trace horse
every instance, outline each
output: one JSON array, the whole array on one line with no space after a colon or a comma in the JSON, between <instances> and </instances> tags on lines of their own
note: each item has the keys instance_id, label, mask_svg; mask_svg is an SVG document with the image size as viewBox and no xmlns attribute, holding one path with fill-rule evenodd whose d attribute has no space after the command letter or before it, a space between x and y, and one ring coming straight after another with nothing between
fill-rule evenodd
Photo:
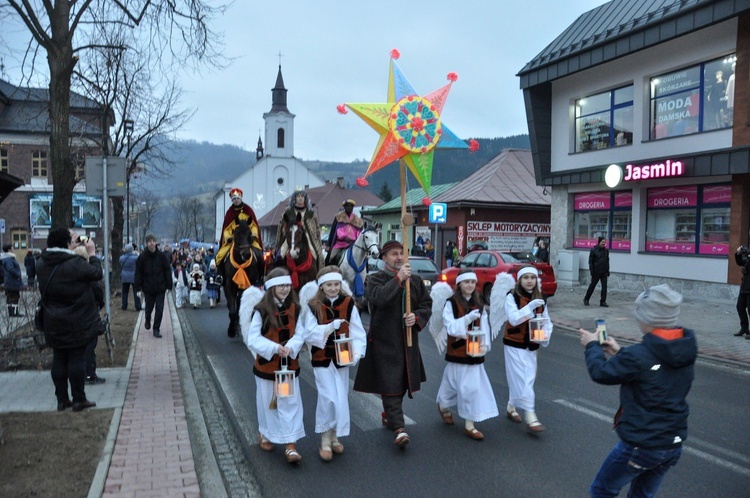
<instances>
[{"instance_id":1,"label":"horse","mask_svg":"<svg viewBox=\"0 0 750 498\"><path fill-rule=\"evenodd\" d=\"M251 234L247 220L240 220L234 232L230 250L222 263L224 267L225 280L223 286L226 298L230 322L227 331L228 337L233 338L237 336L240 328L239 319L239 305L241 300L242 292L251 285L259 285L263 279L265 268L262 251L256 248L251 244L258 238Z\"/></svg>"},{"instance_id":2,"label":"horse","mask_svg":"<svg viewBox=\"0 0 750 498\"><path fill-rule=\"evenodd\" d=\"M284 266L289 270L292 280L292 287L297 291L305 284L316 279L318 270L318 264L309 245L303 222L299 214L296 219L288 223L286 231L283 238L286 242L287 246L289 250L286 257L277 262L277 266Z\"/></svg>"},{"instance_id":3,"label":"horse","mask_svg":"<svg viewBox=\"0 0 750 498\"><path fill-rule=\"evenodd\" d=\"M365 228L350 247L346 249L340 264L339 264L343 278L348 284L354 295L356 301L359 302L364 294L364 284L367 273L367 269L368 257L372 257L377 258L379 254L378 239L378 233L375 229L369 228Z\"/></svg>"}]
</instances>

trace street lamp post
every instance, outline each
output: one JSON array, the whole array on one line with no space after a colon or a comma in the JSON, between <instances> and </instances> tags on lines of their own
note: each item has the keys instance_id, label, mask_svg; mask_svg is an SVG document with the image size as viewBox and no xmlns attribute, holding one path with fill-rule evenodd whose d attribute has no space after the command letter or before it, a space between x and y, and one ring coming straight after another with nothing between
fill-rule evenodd
<instances>
[{"instance_id":1,"label":"street lamp post","mask_svg":"<svg viewBox=\"0 0 750 498\"><path fill-rule=\"evenodd\" d=\"M134 128L134 120L127 119L123 121L124 126L124 130L127 135L126 168L126 239L127 243L131 243L130 232L130 179L132 166L130 162L131 150L131 139Z\"/></svg>"}]
</instances>

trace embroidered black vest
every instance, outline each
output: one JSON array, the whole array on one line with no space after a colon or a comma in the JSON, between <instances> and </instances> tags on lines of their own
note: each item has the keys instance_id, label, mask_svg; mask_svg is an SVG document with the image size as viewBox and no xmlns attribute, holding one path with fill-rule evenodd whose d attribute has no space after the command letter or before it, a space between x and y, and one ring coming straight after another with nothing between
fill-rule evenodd
<instances>
[{"instance_id":1,"label":"embroidered black vest","mask_svg":"<svg viewBox=\"0 0 750 498\"><path fill-rule=\"evenodd\" d=\"M311 349L312 356L311 361L313 367L328 367L332 360L337 368L342 368L336 361L335 345L334 341L336 337L340 338L349 337L349 323L342 323L340 328L329 335L327 342L324 348L318 348L314 346ZM351 317L354 301L350 296L342 297L341 296L329 305L324 304L320 306L317 312L317 320L320 325L330 323L335 319L342 319L347 320Z\"/></svg>"},{"instance_id":2,"label":"embroidered black vest","mask_svg":"<svg viewBox=\"0 0 750 498\"><path fill-rule=\"evenodd\" d=\"M445 357L446 361L450 362L473 365L474 364L482 364L485 360L484 356L478 357L473 357L466 354L466 339L448 335ZM454 318L459 319L478 307L474 303L473 298L467 301L462 298L458 299L454 296L448 299L451 304ZM476 319L471 325L474 329L480 328L480 319Z\"/></svg>"},{"instance_id":3,"label":"embroidered black vest","mask_svg":"<svg viewBox=\"0 0 750 498\"><path fill-rule=\"evenodd\" d=\"M278 308L275 313L282 325L280 328L270 328L270 322L260 309L258 311L261 315L262 321L261 334L268 339L277 343L284 345L294 335L298 311L297 307L294 303L290 303L287 307ZM266 360L261 356L257 355L253 370L254 374L259 377L268 380L275 380L274 372L281 369L281 357L276 353L270 361ZM298 360L287 357L287 369L295 371L295 376L299 376L300 369Z\"/></svg>"}]
</instances>

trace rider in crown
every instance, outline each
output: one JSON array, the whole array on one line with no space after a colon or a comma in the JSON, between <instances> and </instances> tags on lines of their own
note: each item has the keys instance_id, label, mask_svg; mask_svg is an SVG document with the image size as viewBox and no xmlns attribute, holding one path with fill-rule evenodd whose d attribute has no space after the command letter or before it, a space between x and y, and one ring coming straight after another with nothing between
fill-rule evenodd
<instances>
[{"instance_id":1,"label":"rider in crown","mask_svg":"<svg viewBox=\"0 0 750 498\"><path fill-rule=\"evenodd\" d=\"M215 258L217 269L222 278L225 278L223 261L230 249L234 231L237 227L240 220L246 220L249 226L252 237L252 247L262 251L262 245L259 227L254 211L249 205L244 203L242 199L243 195L243 191L238 188L233 188L229 193L232 203L225 215L220 243L220 248Z\"/></svg>"},{"instance_id":2,"label":"rider in crown","mask_svg":"<svg viewBox=\"0 0 750 498\"><path fill-rule=\"evenodd\" d=\"M326 248L328 254L325 264L339 265L339 258L355 241L364 228L364 221L353 211L356 204L355 200L347 199L342 204L344 209L336 214L330 229L328 242Z\"/></svg>"}]
</instances>

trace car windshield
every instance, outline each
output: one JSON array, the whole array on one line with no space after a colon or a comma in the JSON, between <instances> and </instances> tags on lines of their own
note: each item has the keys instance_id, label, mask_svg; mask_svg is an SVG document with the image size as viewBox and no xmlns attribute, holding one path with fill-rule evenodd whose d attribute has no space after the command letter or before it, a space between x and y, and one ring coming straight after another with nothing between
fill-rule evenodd
<instances>
[{"instance_id":1,"label":"car windshield","mask_svg":"<svg viewBox=\"0 0 750 498\"><path fill-rule=\"evenodd\" d=\"M409 259L409 262L413 269L420 273L437 273L438 271L436 267L432 261L428 259L424 260L420 259Z\"/></svg>"},{"instance_id":2,"label":"car windshield","mask_svg":"<svg viewBox=\"0 0 750 498\"><path fill-rule=\"evenodd\" d=\"M535 256L530 252L519 252L507 253L514 257L520 262L533 263L538 263L543 262Z\"/></svg>"},{"instance_id":3,"label":"car windshield","mask_svg":"<svg viewBox=\"0 0 750 498\"><path fill-rule=\"evenodd\" d=\"M500 253L501 258L502 258L505 263L518 263L522 262L522 261L515 257L513 254L509 253Z\"/></svg>"}]
</instances>

